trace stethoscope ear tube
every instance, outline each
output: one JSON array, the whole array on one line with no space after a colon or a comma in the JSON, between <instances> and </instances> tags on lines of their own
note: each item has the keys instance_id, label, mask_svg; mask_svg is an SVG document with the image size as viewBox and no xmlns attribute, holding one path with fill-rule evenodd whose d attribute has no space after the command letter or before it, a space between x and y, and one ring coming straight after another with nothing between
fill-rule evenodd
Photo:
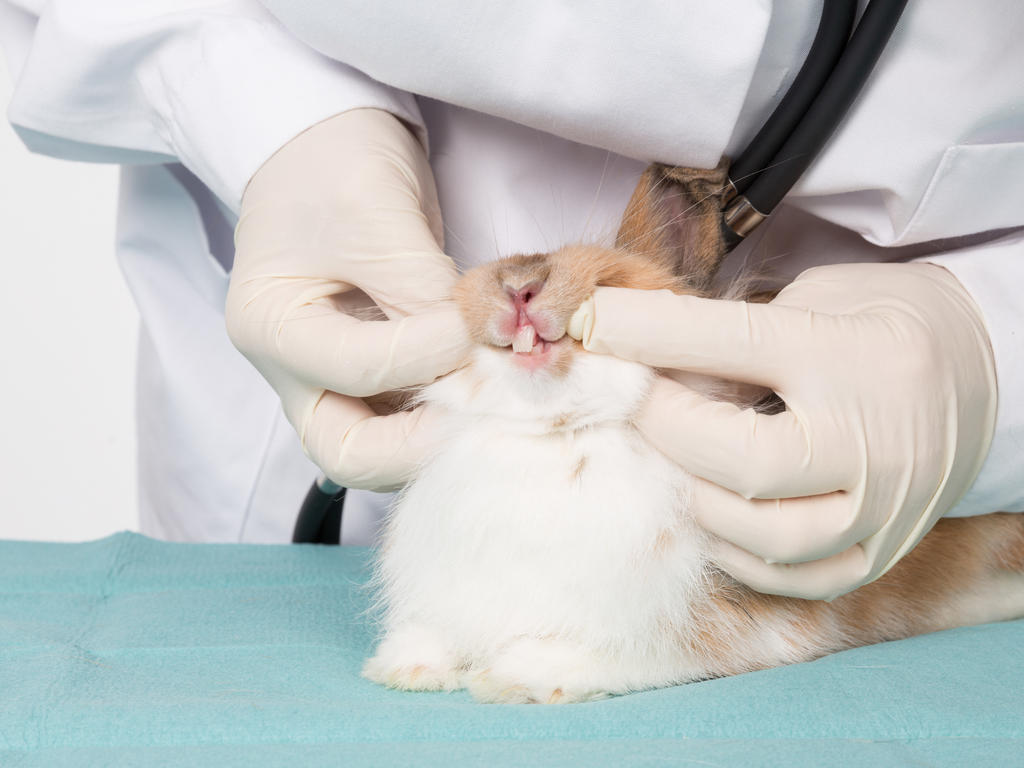
<instances>
[{"instance_id":1,"label":"stethoscope ear tube","mask_svg":"<svg viewBox=\"0 0 1024 768\"><path fill-rule=\"evenodd\" d=\"M841 56L810 105L781 147L766 164L762 160L760 173L756 167L746 173L757 175L748 183L743 183L744 191L727 202L723 217L723 231L730 251L771 212L796 183L816 158L844 118L859 94L890 38L906 5L908 0L871 0ZM739 176L733 165L730 169L730 177L735 187ZM749 166L746 157L748 150L739 157L744 159L740 170ZM761 157L767 152L754 148L752 156ZM779 118L779 125L791 122L791 118ZM774 128L771 133L772 141L778 141ZM826 14L823 6L822 25ZM804 68L811 62L809 55ZM769 122L776 120L774 113ZM787 102L784 98L780 108ZM797 79L803 75L803 68Z\"/></svg>"}]
</instances>

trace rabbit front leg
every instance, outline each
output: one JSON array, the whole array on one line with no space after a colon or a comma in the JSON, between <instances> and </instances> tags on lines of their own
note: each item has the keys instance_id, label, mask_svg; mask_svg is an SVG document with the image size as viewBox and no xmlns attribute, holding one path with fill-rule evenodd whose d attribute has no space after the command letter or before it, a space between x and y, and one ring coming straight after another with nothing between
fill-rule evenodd
<instances>
[{"instance_id":1,"label":"rabbit front leg","mask_svg":"<svg viewBox=\"0 0 1024 768\"><path fill-rule=\"evenodd\" d=\"M367 661L361 675L372 681L395 689L415 691L451 691L462 687L460 680L462 672L459 661L446 642L442 633L422 623L409 622L389 631L378 647L376 655Z\"/></svg>"}]
</instances>

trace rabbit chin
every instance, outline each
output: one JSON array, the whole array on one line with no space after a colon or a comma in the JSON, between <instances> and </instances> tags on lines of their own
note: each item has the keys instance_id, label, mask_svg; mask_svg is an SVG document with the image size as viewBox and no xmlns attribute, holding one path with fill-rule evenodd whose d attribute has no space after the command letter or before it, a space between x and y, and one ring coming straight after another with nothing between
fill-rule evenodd
<instances>
[{"instance_id":1,"label":"rabbit chin","mask_svg":"<svg viewBox=\"0 0 1024 768\"><path fill-rule=\"evenodd\" d=\"M645 365L584 351L579 343L566 336L535 355L514 352L510 349L482 346L476 349L469 365L427 387L423 394L424 401L442 408L455 416L476 420L487 418L501 419L505 428L534 433L554 432L577 429L596 424L629 421L647 397L654 378L654 372Z\"/></svg>"}]
</instances>

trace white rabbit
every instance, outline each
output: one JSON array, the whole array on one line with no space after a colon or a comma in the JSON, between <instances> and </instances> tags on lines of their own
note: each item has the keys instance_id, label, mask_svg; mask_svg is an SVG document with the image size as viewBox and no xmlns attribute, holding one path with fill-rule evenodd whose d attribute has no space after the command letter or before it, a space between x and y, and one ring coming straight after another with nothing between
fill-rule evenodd
<instances>
[{"instance_id":1,"label":"white rabbit","mask_svg":"<svg viewBox=\"0 0 1024 768\"><path fill-rule=\"evenodd\" d=\"M453 432L400 496L386 524L375 580L384 636L375 656L366 663L364 676L388 686L412 690L468 689L481 701L568 703L811 659L836 650L978 621L1012 618L1024 614L1024 517L1007 514L945 521L882 580L829 603L761 595L731 580L711 561L708 539L687 512L691 476L651 446L631 424L657 373L644 365L586 352L564 332L570 315L596 286L605 285L715 295L714 277L723 253L716 215L722 170L698 172L651 166L631 200L615 247L570 246L549 254L518 256L480 267L464 276L455 293L478 346L469 365L423 389L419 401L446 412ZM765 394L691 378L689 384L752 401ZM1014 598L993 609L991 595L1009 585Z\"/></svg>"}]
</instances>

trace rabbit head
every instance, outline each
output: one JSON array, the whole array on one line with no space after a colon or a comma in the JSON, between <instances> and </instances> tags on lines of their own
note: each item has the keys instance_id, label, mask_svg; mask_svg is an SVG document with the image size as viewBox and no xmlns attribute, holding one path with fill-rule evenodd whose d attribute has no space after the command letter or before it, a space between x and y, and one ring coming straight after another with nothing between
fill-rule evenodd
<instances>
[{"instance_id":1,"label":"rabbit head","mask_svg":"<svg viewBox=\"0 0 1024 768\"><path fill-rule=\"evenodd\" d=\"M566 332L570 318L586 298L601 286L651 290L666 289L678 294L713 295L715 276L725 252L719 225L725 166L708 171L679 169L654 164L644 173L629 203L614 246L573 244L548 253L513 256L472 269L456 285L455 296L470 334L479 347L466 376L472 400L489 402L488 409L505 412L513 408L523 413L576 411L587 398L608 403L617 400L621 407L610 409L618 415L636 408L638 395L625 396L626 391L645 393L651 375L647 368L605 356L589 355Z\"/></svg>"}]
</instances>

